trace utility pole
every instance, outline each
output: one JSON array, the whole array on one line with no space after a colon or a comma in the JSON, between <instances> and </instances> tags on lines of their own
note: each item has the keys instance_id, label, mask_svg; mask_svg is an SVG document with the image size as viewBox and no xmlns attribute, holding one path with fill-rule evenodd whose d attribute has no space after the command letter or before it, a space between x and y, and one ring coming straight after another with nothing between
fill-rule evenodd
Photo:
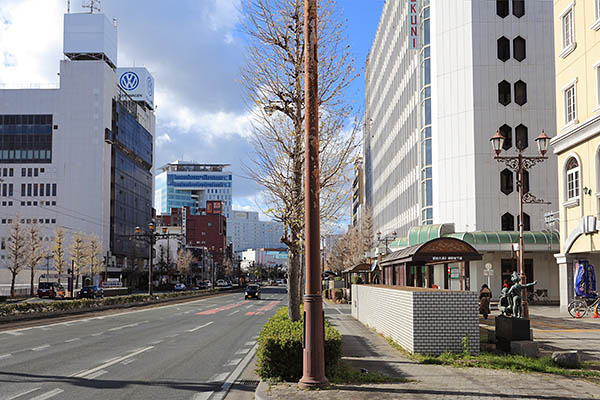
<instances>
[{"instance_id":1,"label":"utility pole","mask_svg":"<svg viewBox=\"0 0 600 400\"><path fill-rule=\"evenodd\" d=\"M318 115L319 109L318 86L317 0L304 0L304 24L305 94L305 158L304 162L305 202L305 277L304 314L303 375L299 383L299 387L312 389L325 386L329 383L325 375L324 348L324 321L321 291L320 256L320 218L319 195L320 180L319 165L319 144L318 140L319 126Z\"/></svg>"}]
</instances>

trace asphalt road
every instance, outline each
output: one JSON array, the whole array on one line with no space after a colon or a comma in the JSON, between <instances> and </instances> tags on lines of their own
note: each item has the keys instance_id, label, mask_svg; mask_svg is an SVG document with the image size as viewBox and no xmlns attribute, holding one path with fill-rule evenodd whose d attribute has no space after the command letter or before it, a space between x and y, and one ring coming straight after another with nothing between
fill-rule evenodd
<instances>
[{"instance_id":1,"label":"asphalt road","mask_svg":"<svg viewBox=\"0 0 600 400\"><path fill-rule=\"evenodd\" d=\"M257 335L263 324L284 302L286 290L282 288L263 288L262 300L244 300L243 293L230 294L178 304L106 315L84 317L80 319L0 332L0 400L91 399L113 400L120 399L186 399L205 400L222 399L254 354Z\"/></svg>"}]
</instances>

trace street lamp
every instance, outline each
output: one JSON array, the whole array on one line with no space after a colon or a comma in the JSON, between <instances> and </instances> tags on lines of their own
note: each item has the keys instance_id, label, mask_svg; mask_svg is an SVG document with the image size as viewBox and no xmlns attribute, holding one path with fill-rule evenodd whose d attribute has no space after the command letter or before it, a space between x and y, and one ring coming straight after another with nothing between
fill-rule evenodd
<instances>
[{"instance_id":1,"label":"street lamp","mask_svg":"<svg viewBox=\"0 0 600 400\"><path fill-rule=\"evenodd\" d=\"M376 234L378 243L381 243L381 241L385 241L385 254L387 254L388 246L388 242L395 240L397 235L397 233L395 230L390 233L383 236L385 237L381 238L382 234L379 230Z\"/></svg>"},{"instance_id":2,"label":"street lamp","mask_svg":"<svg viewBox=\"0 0 600 400\"><path fill-rule=\"evenodd\" d=\"M526 284L526 277L524 269L524 249L523 230L524 232L523 204L550 204L550 203L536 197L532 194L528 192L524 194L524 172L547 159L545 155L548 149L550 139L543 130L535 140L541 156L524 156L522 148L517 147L517 156L500 156L505 138L498 130L490 139L495 155L496 160L503 163L513 171L517 173L517 185L519 196L519 239L518 266L521 283ZM522 303L522 317L529 320L529 312L527 300L527 290L524 286L521 293Z\"/></svg>"}]
</instances>

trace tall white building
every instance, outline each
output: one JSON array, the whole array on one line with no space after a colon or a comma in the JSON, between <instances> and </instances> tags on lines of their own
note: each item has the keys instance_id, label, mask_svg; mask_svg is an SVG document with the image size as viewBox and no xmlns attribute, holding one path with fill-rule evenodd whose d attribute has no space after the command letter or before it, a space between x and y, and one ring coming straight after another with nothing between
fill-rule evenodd
<instances>
[{"instance_id":1,"label":"tall white building","mask_svg":"<svg viewBox=\"0 0 600 400\"><path fill-rule=\"evenodd\" d=\"M518 230L518 199L516 174L494 158L489 139L498 130L506 137L504 155L515 155L518 147L528 156L538 156L535 139L543 128L552 136L555 121L552 0L467 0L459 2L439 0L386 1L367 62L365 77L365 177L366 199L373 211L374 229L384 237L394 231L399 238L409 236L409 230L420 225L454 224L455 232L497 232ZM549 205L525 205L525 231L545 231L544 213L554 210L557 203L556 158L550 154L546 162L530 169L525 179L526 191L553 204ZM510 268L510 244L499 245L493 248L502 251L484 256L484 261L471 264L471 281L481 279L481 269L486 261L498 264L497 280L503 278ZM409 40L411 5L418 4L417 46L413 49ZM534 255L536 268L547 263L556 244L551 243L535 250L546 253ZM544 269L534 276L555 273ZM553 289L556 281L542 283Z\"/></svg>"},{"instance_id":2,"label":"tall white building","mask_svg":"<svg viewBox=\"0 0 600 400\"><path fill-rule=\"evenodd\" d=\"M234 251L239 252L249 249L270 248L283 248L286 246L279 241L283 235L283 224L272 221L260 221L258 212L233 210L231 219L229 220L228 227L232 242Z\"/></svg>"},{"instance_id":3,"label":"tall white building","mask_svg":"<svg viewBox=\"0 0 600 400\"><path fill-rule=\"evenodd\" d=\"M64 51L66 58L60 61L60 86L54 89L0 89L0 157L2 185L7 187L0 200L0 236L2 243L0 254L0 284L10 283L5 246L12 220L18 219L25 224L37 224L47 247L55 229L61 227L66 231L67 247L74 232L97 235L101 239L103 254L109 251L110 272L117 274L134 259L149 254L125 236L134 233L135 226L146 226L152 217L153 185L152 175L155 122L153 99L154 80L144 68L117 68L117 27L102 14L65 14L64 25ZM17 282L28 282L28 274L26 270L17 277ZM38 269L46 271L46 260Z\"/></svg>"}]
</instances>

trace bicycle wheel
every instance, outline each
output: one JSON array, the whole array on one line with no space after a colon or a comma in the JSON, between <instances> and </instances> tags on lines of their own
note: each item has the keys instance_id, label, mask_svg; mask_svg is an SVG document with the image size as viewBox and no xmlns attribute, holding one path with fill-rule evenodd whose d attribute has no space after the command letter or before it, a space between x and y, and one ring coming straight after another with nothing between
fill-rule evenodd
<instances>
[{"instance_id":1,"label":"bicycle wheel","mask_svg":"<svg viewBox=\"0 0 600 400\"><path fill-rule=\"evenodd\" d=\"M583 301L579 300L575 300L570 303L569 302L568 308L569 314L574 318L583 318L587 312L588 306L587 308L587 304Z\"/></svg>"}]
</instances>

